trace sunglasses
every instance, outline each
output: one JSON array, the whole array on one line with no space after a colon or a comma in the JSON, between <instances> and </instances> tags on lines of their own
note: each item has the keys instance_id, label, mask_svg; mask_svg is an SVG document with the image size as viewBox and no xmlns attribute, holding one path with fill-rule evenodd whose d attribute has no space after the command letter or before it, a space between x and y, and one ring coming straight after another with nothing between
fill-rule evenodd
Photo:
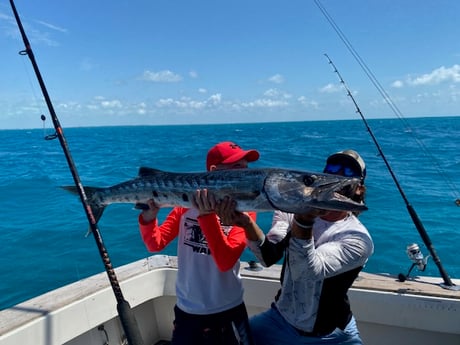
<instances>
[{"instance_id":1,"label":"sunglasses","mask_svg":"<svg viewBox=\"0 0 460 345\"><path fill-rule=\"evenodd\" d=\"M348 177L361 177L361 173L356 171L355 169L351 168L348 166L340 164L329 164L331 163L327 164L324 170L325 173L332 174L336 174L342 171L343 176Z\"/></svg>"}]
</instances>

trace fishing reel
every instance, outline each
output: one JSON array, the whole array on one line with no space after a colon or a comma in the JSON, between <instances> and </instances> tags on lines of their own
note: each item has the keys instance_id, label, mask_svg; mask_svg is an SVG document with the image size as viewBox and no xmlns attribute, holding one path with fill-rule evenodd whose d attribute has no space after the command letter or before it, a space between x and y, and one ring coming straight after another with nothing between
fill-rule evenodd
<instances>
[{"instance_id":1,"label":"fishing reel","mask_svg":"<svg viewBox=\"0 0 460 345\"><path fill-rule=\"evenodd\" d=\"M406 252L409 258L412 262L412 264L408 271L408 272L405 276L403 273L399 273L398 278L399 282L404 282L409 276L414 267L417 267L418 270L422 272L426 269L427 262L430 256L430 255L424 257L418 245L419 244L414 243L409 245L406 248Z\"/></svg>"}]
</instances>

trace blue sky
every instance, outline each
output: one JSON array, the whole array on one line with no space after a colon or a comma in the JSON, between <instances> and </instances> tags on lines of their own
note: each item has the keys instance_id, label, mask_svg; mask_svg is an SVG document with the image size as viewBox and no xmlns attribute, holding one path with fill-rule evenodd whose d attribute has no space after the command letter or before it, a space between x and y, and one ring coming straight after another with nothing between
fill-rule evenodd
<instances>
[{"instance_id":1,"label":"blue sky","mask_svg":"<svg viewBox=\"0 0 460 345\"><path fill-rule=\"evenodd\" d=\"M288 0L176 1L172 0L92 1L49 0L37 1L15 0L16 5L56 112L63 127L136 124L141 125L357 119L354 107L324 55L326 52L339 70L365 116L369 118L387 118L395 115L334 31L313 0ZM322 4L405 117L460 115L460 48L459 1L321 0ZM49 114L28 56L17 55L24 47L8 1L1 1L0 6L0 128L41 128L40 114Z\"/></svg>"}]
</instances>

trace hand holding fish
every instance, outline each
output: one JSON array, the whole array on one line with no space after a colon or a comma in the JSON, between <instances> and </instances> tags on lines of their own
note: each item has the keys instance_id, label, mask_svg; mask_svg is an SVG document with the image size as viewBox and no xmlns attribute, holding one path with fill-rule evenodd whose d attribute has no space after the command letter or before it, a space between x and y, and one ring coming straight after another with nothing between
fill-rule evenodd
<instances>
[{"instance_id":1,"label":"hand holding fish","mask_svg":"<svg viewBox=\"0 0 460 345\"><path fill-rule=\"evenodd\" d=\"M245 213L236 210L237 202L228 196L227 196L217 202L216 207L216 212L219 217L222 224L225 225L234 225L239 226L244 228L251 222L251 218Z\"/></svg>"},{"instance_id":2,"label":"hand holding fish","mask_svg":"<svg viewBox=\"0 0 460 345\"><path fill-rule=\"evenodd\" d=\"M292 219L291 233L293 237L307 240L312 238L312 233L314 221L316 217L326 214L329 211L314 208L310 208L307 212L300 214L294 214L293 221Z\"/></svg>"},{"instance_id":3,"label":"hand holding fish","mask_svg":"<svg viewBox=\"0 0 460 345\"><path fill-rule=\"evenodd\" d=\"M191 201L194 208L198 209L200 215L204 215L212 213L215 213L216 201L214 194L206 189L198 189L193 196L192 201Z\"/></svg>"},{"instance_id":4,"label":"hand holding fish","mask_svg":"<svg viewBox=\"0 0 460 345\"><path fill-rule=\"evenodd\" d=\"M155 203L152 199L151 199L147 201L148 208L143 208L141 214L144 221L144 222L148 223L156 219L158 213L160 209Z\"/></svg>"}]
</instances>

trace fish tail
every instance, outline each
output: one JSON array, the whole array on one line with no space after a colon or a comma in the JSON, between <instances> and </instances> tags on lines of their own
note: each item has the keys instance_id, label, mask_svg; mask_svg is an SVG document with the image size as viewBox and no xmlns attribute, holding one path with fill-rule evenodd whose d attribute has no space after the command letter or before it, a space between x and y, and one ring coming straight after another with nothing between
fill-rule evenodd
<instances>
[{"instance_id":1,"label":"fish tail","mask_svg":"<svg viewBox=\"0 0 460 345\"><path fill-rule=\"evenodd\" d=\"M92 198L93 200L93 195L100 190L102 190L102 188L94 187L83 187L86 196L92 211L96 223L99 223L98 222L102 216L105 209L105 205L101 205L94 203L91 202ZM79 194L76 186L62 186L61 188L70 192L77 195Z\"/></svg>"},{"instance_id":2,"label":"fish tail","mask_svg":"<svg viewBox=\"0 0 460 345\"><path fill-rule=\"evenodd\" d=\"M95 222L98 223L98 222L102 216L103 213L105 209L105 206L99 207L101 206L98 206L90 205L92 210L93 215L95 219Z\"/></svg>"}]
</instances>

